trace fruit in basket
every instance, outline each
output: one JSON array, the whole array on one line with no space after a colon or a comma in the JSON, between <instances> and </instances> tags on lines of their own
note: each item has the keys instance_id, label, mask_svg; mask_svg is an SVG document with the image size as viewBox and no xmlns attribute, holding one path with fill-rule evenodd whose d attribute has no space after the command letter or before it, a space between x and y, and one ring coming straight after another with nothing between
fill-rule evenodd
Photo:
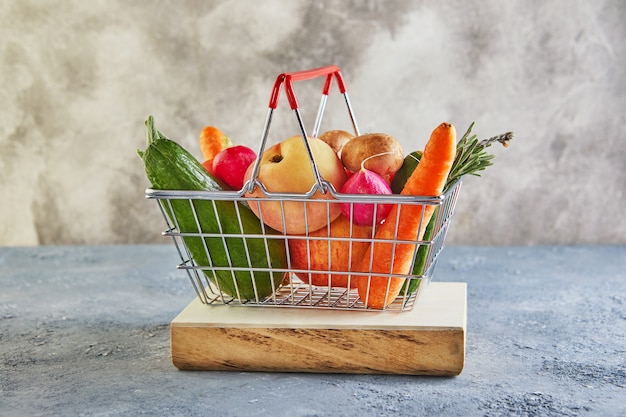
<instances>
[{"instance_id":1,"label":"fruit in basket","mask_svg":"<svg viewBox=\"0 0 626 417\"><path fill-rule=\"evenodd\" d=\"M216 155L222 150L232 146L233 144L229 137L216 127L214 126L205 126L201 131L199 138L199 144L203 159L202 165L212 174L212 162Z\"/></svg>"},{"instance_id":2,"label":"fruit in basket","mask_svg":"<svg viewBox=\"0 0 626 417\"><path fill-rule=\"evenodd\" d=\"M340 204L342 214L349 219L356 225L374 225L378 224L386 217L393 206L391 203L385 204L381 203L377 204L373 203L344 202ZM351 194L360 194L381 195L392 194L391 188L381 176L372 171L362 168L358 172L354 173L344 184L341 190L342 193Z\"/></svg>"},{"instance_id":3,"label":"fruit in basket","mask_svg":"<svg viewBox=\"0 0 626 417\"><path fill-rule=\"evenodd\" d=\"M232 190L239 190L243 187L245 174L248 167L256 158L256 152L249 147L242 145L236 145L224 149L217 153L212 162L212 171L214 175L228 185Z\"/></svg>"},{"instance_id":4,"label":"fruit in basket","mask_svg":"<svg viewBox=\"0 0 626 417\"><path fill-rule=\"evenodd\" d=\"M325 132L318 137L330 146L336 154L340 157L344 145L350 140L355 137L352 133L342 130L331 130Z\"/></svg>"},{"instance_id":5,"label":"fruit in basket","mask_svg":"<svg viewBox=\"0 0 626 417\"><path fill-rule=\"evenodd\" d=\"M299 272L295 274L303 281L316 286L346 287L356 288L355 276L349 277L348 271L356 271L358 265L366 253L369 246L368 239L372 239L372 226L365 226L351 225L349 220L341 215L329 225L316 231L310 233L308 239L305 235L301 238L289 238L289 255L292 269L306 270L308 272Z\"/></svg>"},{"instance_id":6,"label":"fruit in basket","mask_svg":"<svg viewBox=\"0 0 626 417\"><path fill-rule=\"evenodd\" d=\"M329 192L323 193L318 190L305 202L300 201L280 201L274 198L270 198L258 187L245 195L259 200L249 202L250 207L270 228L290 234L302 234L320 229L338 217L340 213L339 203L330 204L326 201L334 199ZM293 136L267 149L260 157L258 179L269 192L305 194L311 191L316 181L302 136ZM338 191L346 181L346 174L340 160L329 145L317 138L309 138L308 142L320 175ZM246 173L244 182L251 178L254 164L251 164Z\"/></svg>"},{"instance_id":7,"label":"fruit in basket","mask_svg":"<svg viewBox=\"0 0 626 417\"><path fill-rule=\"evenodd\" d=\"M189 199L185 197L180 199L173 198L168 201L162 201L162 206L170 220L170 224L177 226L177 231L184 234L183 241L196 265L202 267L207 278L227 295L245 300L267 297L282 283L283 272L277 271L268 272L267 268L284 269L287 265L286 244L276 231L263 226L257 217L244 205L233 200L207 199ZM145 151L137 151L143 162L146 174L154 189L163 190L206 191L218 192L224 188L222 183L207 172L200 163L185 149L159 132L154 125L154 121L151 115L146 122L148 137L148 145ZM243 238L243 234L264 235L266 237L249 237ZM204 238L196 234L201 232L205 234Z\"/></svg>"},{"instance_id":8,"label":"fruit in basket","mask_svg":"<svg viewBox=\"0 0 626 417\"><path fill-rule=\"evenodd\" d=\"M403 149L398 141L393 137L389 135L381 133L370 133L355 137L346 143L343 147L341 155L342 162L347 169L354 173L360 170L362 165L367 169L377 173L388 183L390 183L396 171L402 166L404 159Z\"/></svg>"},{"instance_id":9,"label":"fruit in basket","mask_svg":"<svg viewBox=\"0 0 626 417\"><path fill-rule=\"evenodd\" d=\"M356 280L360 298L371 308L384 309L398 296L405 282L403 275L408 275L411 271L412 262L416 252L416 244L394 242L393 240L412 241L420 240L436 206L408 205L394 205L386 219L378 228L375 235L376 241L371 245L359 268L362 272L380 274L389 274L389 277L374 275L359 275ZM456 133L453 125L444 122L434 129L426 146L420 162L407 181L402 191L403 195L428 196L436 196L442 193L455 158L456 148Z\"/></svg>"}]
</instances>

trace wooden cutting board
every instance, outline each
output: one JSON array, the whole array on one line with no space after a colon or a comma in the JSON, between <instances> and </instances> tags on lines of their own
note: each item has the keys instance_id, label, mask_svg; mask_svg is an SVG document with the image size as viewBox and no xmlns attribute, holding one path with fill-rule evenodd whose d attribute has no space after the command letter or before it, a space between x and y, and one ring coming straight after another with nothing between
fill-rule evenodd
<instances>
[{"instance_id":1,"label":"wooden cutting board","mask_svg":"<svg viewBox=\"0 0 626 417\"><path fill-rule=\"evenodd\" d=\"M399 312L349 311L321 309L216 305L208 306L195 299L171 322L171 349L173 364L180 370L205 370L388 374L433 375L449 376L460 375L464 365L466 330L466 283L432 282L422 293L411 311Z\"/></svg>"}]
</instances>

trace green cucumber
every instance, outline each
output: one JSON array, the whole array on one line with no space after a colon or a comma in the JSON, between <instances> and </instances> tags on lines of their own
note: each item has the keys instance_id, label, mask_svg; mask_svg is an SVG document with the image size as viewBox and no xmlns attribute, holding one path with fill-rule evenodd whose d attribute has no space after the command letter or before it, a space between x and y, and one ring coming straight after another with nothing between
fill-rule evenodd
<instances>
[{"instance_id":1,"label":"green cucumber","mask_svg":"<svg viewBox=\"0 0 626 417\"><path fill-rule=\"evenodd\" d=\"M277 231L263 225L257 216L246 206L234 200L170 199L171 209L166 202L164 208L171 221L181 233L195 233L220 234L211 237L187 236L183 237L184 243L197 266L210 268L202 271L225 294L242 300L261 299L271 294L281 283L284 273L277 271L260 271L255 269L285 269L288 264L284 239L272 238L271 235L280 235ZM224 185L209 174L197 159L175 141L169 139L156 129L153 117L149 116L146 122L148 145L145 151L137 151L144 164L145 171L153 189L162 190L209 191L220 191L225 189ZM265 235L271 238L231 237L224 237L220 235L244 235ZM197 215L197 223L194 214L194 208Z\"/></svg>"},{"instance_id":2,"label":"green cucumber","mask_svg":"<svg viewBox=\"0 0 626 417\"><path fill-rule=\"evenodd\" d=\"M403 163L399 170L395 173L391 183L391 189L394 194L400 194L406 182L411 175L421 159L422 155L422 151L414 151L407 155L404 159Z\"/></svg>"},{"instance_id":3,"label":"green cucumber","mask_svg":"<svg viewBox=\"0 0 626 417\"><path fill-rule=\"evenodd\" d=\"M425 272L424 270L429 250L431 245L427 244L421 244L418 249L415 257L412 272L411 272L413 276L418 277L422 276ZM400 294L411 294L417 290L421 282L422 278L412 278L409 280L405 281L405 285ZM424 241L428 241L432 239L435 222L437 215L438 207L436 207L423 235L422 240Z\"/></svg>"}]
</instances>

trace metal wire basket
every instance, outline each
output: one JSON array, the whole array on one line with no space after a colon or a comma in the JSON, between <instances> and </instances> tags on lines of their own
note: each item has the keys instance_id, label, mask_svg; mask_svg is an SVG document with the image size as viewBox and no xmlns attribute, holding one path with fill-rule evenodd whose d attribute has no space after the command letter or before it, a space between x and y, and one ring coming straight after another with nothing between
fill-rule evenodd
<instances>
[{"instance_id":1,"label":"metal wire basket","mask_svg":"<svg viewBox=\"0 0 626 417\"><path fill-rule=\"evenodd\" d=\"M307 140L303 140L316 181L308 194L270 193L258 179L259 159L255 162L250 180L239 191L146 190L146 197L157 201L167 226L163 234L172 238L181 261L178 267L186 272L198 298L206 305L232 305L288 307L372 311L367 305L368 293L362 298L356 288L358 279L372 279L403 280L404 286L393 302L386 307L386 311L410 310L430 281L452 219L461 184L458 180L438 196L376 195L357 195L340 193L321 176ZM383 205L395 205L400 210L409 206L421 206L420 229L431 229L430 239L403 241L397 238L400 224L396 221L394 239L376 238L376 225L357 227L348 219L340 234L335 234L329 226L316 230L305 229L304 233L288 234L286 229L271 229L258 219L260 227L250 231L244 213L260 201L277 202L283 222L290 213L284 209L290 204L302 205L305 219L314 207L322 205L327 215L327 225L332 223L331 213L337 212L340 205L349 208L349 214L359 204L372 204L375 212ZM258 155L265 151L273 114L277 106L280 89L283 84L291 108L294 112L303 138L315 137L319 132L328 95L334 78L345 101L355 134L360 135L340 70L335 65L311 70L280 74L274 84ZM413 261L409 274L375 273L362 266L374 262L370 245L385 244L394 249L397 245L411 245ZM324 76L325 81L312 135L307 134L293 87L293 82ZM175 213L181 206L193 214L194 224L181 224ZM251 197L247 193L257 189L263 193L263 199ZM209 214L215 227L207 228L202 219ZM424 213L434 210L430 224ZM313 195L327 194L325 199L314 199ZM285 252L277 255L276 247Z\"/></svg>"}]
</instances>

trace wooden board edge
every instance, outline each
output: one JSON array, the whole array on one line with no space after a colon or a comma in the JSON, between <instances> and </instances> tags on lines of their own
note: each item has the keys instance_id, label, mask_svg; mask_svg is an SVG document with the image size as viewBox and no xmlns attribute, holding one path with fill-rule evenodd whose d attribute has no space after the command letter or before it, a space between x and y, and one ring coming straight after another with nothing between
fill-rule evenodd
<instances>
[{"instance_id":1,"label":"wooden board edge","mask_svg":"<svg viewBox=\"0 0 626 417\"><path fill-rule=\"evenodd\" d=\"M366 317L372 314L382 314L384 327L367 326L350 328L343 326L333 328L334 315L313 315L318 321L273 322L265 326L238 321L224 323L220 321L225 315L205 313L213 310L200 310L190 304L191 321L180 320L182 313L170 325L172 363L179 370L220 371L298 372L316 373L429 375L434 376L456 376L461 374L465 366L467 314L467 292L465 283L456 283L455 289L462 289L461 298L459 293L451 297L438 295L435 303L424 302L420 311L412 312L420 325L411 326L401 325L388 313L350 312L360 317ZM452 300L459 302L454 309L453 320L433 320L439 324L430 326L431 320L417 320L441 310L440 302L448 303ZM274 307L272 311L286 311L299 318L301 309L278 308ZM268 309L261 307L239 307L241 311L251 312ZM274 313L269 313L266 317L274 317ZM227 321L232 316L226 315Z\"/></svg>"},{"instance_id":2,"label":"wooden board edge","mask_svg":"<svg viewBox=\"0 0 626 417\"><path fill-rule=\"evenodd\" d=\"M465 365L466 329L449 329L409 331L381 330L336 330L272 328L266 329L231 329L175 327L171 329L172 345L172 361L175 367L182 370L334 373L427 375L438 376L459 376Z\"/></svg>"}]
</instances>

